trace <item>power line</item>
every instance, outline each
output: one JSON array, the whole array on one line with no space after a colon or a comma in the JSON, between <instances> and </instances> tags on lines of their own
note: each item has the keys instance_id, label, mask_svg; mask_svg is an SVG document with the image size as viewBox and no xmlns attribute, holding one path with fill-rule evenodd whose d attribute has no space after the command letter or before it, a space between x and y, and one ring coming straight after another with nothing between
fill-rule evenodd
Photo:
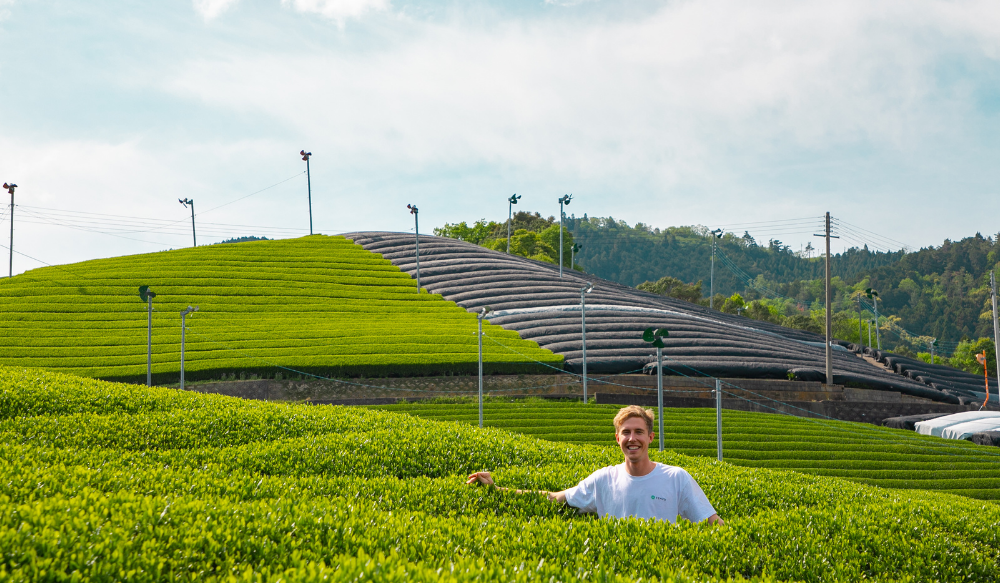
<instances>
[{"instance_id":1,"label":"power line","mask_svg":"<svg viewBox=\"0 0 1000 583\"><path fill-rule=\"evenodd\" d=\"M244 196L218 206L207 209L209 210L202 211L198 214L204 214L243 200L245 199L266 191L285 183L306 173L306 171L302 171L288 178L259 190Z\"/></svg>"},{"instance_id":2,"label":"power line","mask_svg":"<svg viewBox=\"0 0 1000 583\"><path fill-rule=\"evenodd\" d=\"M180 232L170 228L188 220L186 218L175 220L136 217L60 209L17 205L35 218L44 222L32 221L24 221L29 223L54 225L89 232L107 235L147 243L170 246L165 243L127 237L122 234L145 233L152 231L158 231L168 235L186 235L188 231ZM199 215L219 209L276 187L300 176L306 172L298 172L293 176L241 197L201 212ZM203 223L207 226L267 229L273 232L286 233L298 233L302 230L282 227L265 227L249 225L233 225L221 223ZM218 231L209 235L219 236ZM108 225L115 221L118 225Z\"/></svg>"},{"instance_id":3,"label":"power line","mask_svg":"<svg viewBox=\"0 0 1000 583\"><path fill-rule=\"evenodd\" d=\"M862 232L879 239L898 244L902 248L911 248L913 247L905 243L877 233L846 221L841 218L836 219L838 224L849 227Z\"/></svg>"},{"instance_id":4,"label":"power line","mask_svg":"<svg viewBox=\"0 0 1000 583\"><path fill-rule=\"evenodd\" d=\"M157 230L170 234L181 234L186 236L188 232L186 226L178 226L177 230L169 227L178 222L158 219L69 211L46 209L47 212L38 212L40 207L34 207L17 205L19 209L23 209L37 218L58 221L65 224L82 227L101 227L123 233L146 232L150 230ZM201 221L198 226L217 227L235 227L255 229L265 229L273 231L301 232L300 228L274 226L207 222Z\"/></svg>"}]
</instances>

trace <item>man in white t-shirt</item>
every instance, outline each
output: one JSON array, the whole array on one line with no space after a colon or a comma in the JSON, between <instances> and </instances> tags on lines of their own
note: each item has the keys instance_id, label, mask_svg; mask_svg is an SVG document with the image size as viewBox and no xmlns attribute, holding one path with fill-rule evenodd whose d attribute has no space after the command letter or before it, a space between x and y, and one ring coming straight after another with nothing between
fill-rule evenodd
<instances>
[{"instance_id":1,"label":"man in white t-shirt","mask_svg":"<svg viewBox=\"0 0 1000 583\"><path fill-rule=\"evenodd\" d=\"M706 520L711 524L724 524L697 483L684 469L651 461L648 456L649 446L655 437L653 430L653 412L635 405L621 408L614 420L617 442L625 457L624 464L599 469L575 486L559 492L539 492L547 495L550 500L568 504L582 512L595 513L603 517L633 517L664 520L673 523L678 516L695 523ZM489 472L477 472L468 477L467 484L480 483L486 485L495 485ZM533 492L516 490L517 494Z\"/></svg>"}]
</instances>

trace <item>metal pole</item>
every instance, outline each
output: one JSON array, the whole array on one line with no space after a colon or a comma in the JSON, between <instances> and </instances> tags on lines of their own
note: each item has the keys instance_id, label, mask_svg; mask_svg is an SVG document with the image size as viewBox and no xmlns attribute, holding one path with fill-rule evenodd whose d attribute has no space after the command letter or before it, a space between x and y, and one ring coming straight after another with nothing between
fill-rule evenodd
<instances>
[{"instance_id":1,"label":"metal pole","mask_svg":"<svg viewBox=\"0 0 1000 583\"><path fill-rule=\"evenodd\" d=\"M997 296L996 280L994 271L991 271L991 286L992 304L994 331L995 353L997 360L996 364L997 368L998 383L1000 383L1000 321L998 321Z\"/></svg>"},{"instance_id":2,"label":"metal pole","mask_svg":"<svg viewBox=\"0 0 1000 583\"><path fill-rule=\"evenodd\" d=\"M147 296L148 319L147 342L147 386L151 386L151 327L152 305L152 297Z\"/></svg>"},{"instance_id":3,"label":"metal pole","mask_svg":"<svg viewBox=\"0 0 1000 583\"><path fill-rule=\"evenodd\" d=\"M419 233L418 208L414 205L406 205L410 209L410 213L414 216L415 226L415 245L416 265L417 293L419 294L421 290L419 258Z\"/></svg>"},{"instance_id":4,"label":"metal pole","mask_svg":"<svg viewBox=\"0 0 1000 583\"><path fill-rule=\"evenodd\" d=\"M659 451L664 451L663 409L663 395L662 372L662 348L657 347L657 381L658 419L659 447Z\"/></svg>"},{"instance_id":5,"label":"metal pole","mask_svg":"<svg viewBox=\"0 0 1000 583\"><path fill-rule=\"evenodd\" d=\"M484 314L481 313L478 318L478 345L479 357L478 380L478 403L479 427L483 428L483 366L482 343L482 321Z\"/></svg>"},{"instance_id":6,"label":"metal pole","mask_svg":"<svg viewBox=\"0 0 1000 583\"><path fill-rule=\"evenodd\" d=\"M185 370L184 365L185 336L185 324L186 310L181 312L182 325L181 346L180 383L180 390L184 390L184 385L185 379L184 374Z\"/></svg>"},{"instance_id":7,"label":"metal pole","mask_svg":"<svg viewBox=\"0 0 1000 583\"><path fill-rule=\"evenodd\" d=\"M860 293L857 297L858 307L859 331L859 344L863 352L864 345L863 341L862 318L861 296Z\"/></svg>"},{"instance_id":8,"label":"metal pole","mask_svg":"<svg viewBox=\"0 0 1000 583\"><path fill-rule=\"evenodd\" d=\"M14 224L13 220L14 202L14 188L10 187L9 189L11 197L10 210L10 233L9 256L10 256L9 263L9 277L12 277L12 268L13 246L13 240Z\"/></svg>"},{"instance_id":9,"label":"metal pole","mask_svg":"<svg viewBox=\"0 0 1000 583\"><path fill-rule=\"evenodd\" d=\"M507 250L507 254L510 254L511 238L512 214L513 196L509 201L509 212L508 225Z\"/></svg>"},{"instance_id":10,"label":"metal pole","mask_svg":"<svg viewBox=\"0 0 1000 583\"><path fill-rule=\"evenodd\" d=\"M311 182L310 159L311 155L308 157L306 157L307 167L307 177L308 199L309 212L310 226L310 235L313 235L313 221L311 209Z\"/></svg>"},{"instance_id":11,"label":"metal pole","mask_svg":"<svg viewBox=\"0 0 1000 583\"><path fill-rule=\"evenodd\" d=\"M723 459L722 424L722 417L721 413L722 409L722 401L721 380L716 378L715 398L716 396L716 414L717 436L717 458L720 463Z\"/></svg>"},{"instance_id":12,"label":"metal pole","mask_svg":"<svg viewBox=\"0 0 1000 583\"><path fill-rule=\"evenodd\" d=\"M194 205L193 200L190 201L191 209L192 224L193 242L193 247L197 247L196 239L195 220L195 216Z\"/></svg>"},{"instance_id":13,"label":"metal pole","mask_svg":"<svg viewBox=\"0 0 1000 583\"><path fill-rule=\"evenodd\" d=\"M874 299L874 304L875 320L874 320L876 336L877 349L881 350L880 336L878 314L878 307L877 305L878 299L877 295Z\"/></svg>"},{"instance_id":14,"label":"metal pole","mask_svg":"<svg viewBox=\"0 0 1000 583\"><path fill-rule=\"evenodd\" d=\"M716 239L713 234L713 245L711 261L710 282L710 309L714 309L714 264L716 251L716 247L717 243Z\"/></svg>"},{"instance_id":15,"label":"metal pole","mask_svg":"<svg viewBox=\"0 0 1000 583\"><path fill-rule=\"evenodd\" d=\"M582 357L583 361L582 372L583 398L583 403L587 404L587 400L588 396L587 391L587 369L586 346L586 327L585 300L586 288L581 290L581 314L582 336Z\"/></svg>"},{"instance_id":16,"label":"metal pole","mask_svg":"<svg viewBox=\"0 0 1000 583\"><path fill-rule=\"evenodd\" d=\"M562 205L563 199L560 198L559 201L559 277L562 277L562 266L563 262L562 257L562 214L563 216Z\"/></svg>"},{"instance_id":17,"label":"metal pole","mask_svg":"<svg viewBox=\"0 0 1000 583\"><path fill-rule=\"evenodd\" d=\"M935 364L934 343L933 339L929 345L930 350L931 362L932 365Z\"/></svg>"},{"instance_id":18,"label":"metal pole","mask_svg":"<svg viewBox=\"0 0 1000 583\"><path fill-rule=\"evenodd\" d=\"M826 327L825 340L826 376L827 385L833 385L832 352L832 301L831 278L831 239L830 212L825 213L825 238L826 246L825 269L825 288L826 302L825 329Z\"/></svg>"},{"instance_id":19,"label":"metal pole","mask_svg":"<svg viewBox=\"0 0 1000 583\"><path fill-rule=\"evenodd\" d=\"M11 196L10 209L10 232L9 255L9 277L12 277L13 273L12 269L13 253L13 240L14 224L13 220L14 204L14 195L17 185L13 183L7 183L3 183L3 188L8 190Z\"/></svg>"},{"instance_id":20,"label":"metal pole","mask_svg":"<svg viewBox=\"0 0 1000 583\"><path fill-rule=\"evenodd\" d=\"M868 344L871 348L872 344L871 337L872 327L872 323L870 319L867 320L868 326L868 336L869 342Z\"/></svg>"}]
</instances>

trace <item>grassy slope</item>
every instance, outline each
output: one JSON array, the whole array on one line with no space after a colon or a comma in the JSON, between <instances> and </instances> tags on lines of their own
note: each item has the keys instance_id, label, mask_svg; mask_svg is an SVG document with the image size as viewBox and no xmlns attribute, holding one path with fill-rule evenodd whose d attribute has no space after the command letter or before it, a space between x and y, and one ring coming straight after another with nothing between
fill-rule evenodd
<instances>
[{"instance_id":1,"label":"grassy slope","mask_svg":"<svg viewBox=\"0 0 1000 583\"><path fill-rule=\"evenodd\" d=\"M362 580L409 581L494 579L527 581L659 578L685 582L747 577L775 580L849 581L872 580L1000 581L1000 506L946 494L882 489L830 478L730 465L672 453L654 454L658 460L688 468L728 524L724 527L582 517L538 497L461 485L466 472L490 467L502 484L532 488L563 489L602 466L621 459L615 448L553 443L506 432L364 409L250 402L225 397L109 383L38 371L0 368L0 580L220 580Z\"/></svg>"},{"instance_id":2,"label":"grassy slope","mask_svg":"<svg viewBox=\"0 0 1000 583\"><path fill-rule=\"evenodd\" d=\"M789 470L822 476L836 476L860 483L890 488L941 490L980 499L1000 499L1000 450L961 441L954 441L917 435L913 432L889 429L858 423L813 420L769 414L723 411L724 460L742 466ZM613 444L613 417L620 407L611 405L584 405L576 403L514 402L489 402L485 405L484 424L552 441L582 444ZM664 436L666 448L685 455L716 457L715 411L711 409L665 409ZM408 413L429 419L467 423L479 423L476 404L424 404L416 403L377 408Z\"/></svg>"},{"instance_id":3,"label":"grassy slope","mask_svg":"<svg viewBox=\"0 0 1000 583\"><path fill-rule=\"evenodd\" d=\"M146 380L146 306L138 297L138 287L146 283L159 295L154 301L153 370L159 382L177 382L180 356L180 310L189 305L199 305L202 311L189 316L185 358L187 379L218 378L223 373L246 371L272 376L280 370L274 364L319 374L396 374L474 371L477 362L476 317L437 295L417 294L415 281L382 258L340 237L315 236L299 239L221 245L91 261L59 267L40 268L0 282L0 364L50 368L103 379ZM562 358L496 326L487 325L490 335L533 359L556 363ZM487 370L526 371L534 368L516 363L525 358L489 342L484 348Z\"/></svg>"}]
</instances>

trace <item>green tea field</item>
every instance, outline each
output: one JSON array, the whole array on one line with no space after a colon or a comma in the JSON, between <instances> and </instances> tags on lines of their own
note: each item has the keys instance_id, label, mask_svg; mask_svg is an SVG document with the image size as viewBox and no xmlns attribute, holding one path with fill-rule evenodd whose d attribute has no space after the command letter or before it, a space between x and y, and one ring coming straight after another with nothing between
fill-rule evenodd
<instances>
[{"instance_id":1,"label":"green tea field","mask_svg":"<svg viewBox=\"0 0 1000 583\"><path fill-rule=\"evenodd\" d=\"M947 440L859 423L807 419L770 414L723 411L724 461L741 466L788 470L820 476L828 476L888 488L940 490L980 499L1000 499L1000 450L963 441ZM614 445L613 418L619 406L559 402L491 400L484 405L484 425L561 443ZM714 409L664 409L665 447L675 452L692 456L716 457L716 425ZM414 403L377 407L383 410L409 413L423 418L478 425L477 404L465 403Z\"/></svg>"},{"instance_id":2,"label":"green tea field","mask_svg":"<svg viewBox=\"0 0 1000 583\"><path fill-rule=\"evenodd\" d=\"M149 285L155 292L153 322L153 382L176 383L179 377L181 326L179 311L192 304L201 310L187 318L185 366L188 380L218 379L225 375L291 376L300 371L321 375L395 375L475 372L477 365L476 316L434 294L417 294L415 281L388 261L343 238L317 235L300 239L219 245L89 261L65 266L39 268L0 282L0 364L37 367L111 380L146 381L147 305L139 298L139 285ZM562 358L488 322L484 328L495 341L484 346L487 372L535 372L540 367L527 359L561 366Z\"/></svg>"},{"instance_id":3,"label":"green tea field","mask_svg":"<svg viewBox=\"0 0 1000 583\"><path fill-rule=\"evenodd\" d=\"M495 428L484 429L371 409L254 402L212 395L113 383L36 370L0 366L0 579L7 581L592 581L723 581L748 579L762 581L1000 581L1000 505L939 492L884 489L835 478L735 465L672 452L654 453L655 459L687 468L726 521L724 526L594 518L531 494L519 494L463 484L466 473L490 468L501 485L552 490L568 487L598 468L621 461L617 448L548 441Z\"/></svg>"}]
</instances>

